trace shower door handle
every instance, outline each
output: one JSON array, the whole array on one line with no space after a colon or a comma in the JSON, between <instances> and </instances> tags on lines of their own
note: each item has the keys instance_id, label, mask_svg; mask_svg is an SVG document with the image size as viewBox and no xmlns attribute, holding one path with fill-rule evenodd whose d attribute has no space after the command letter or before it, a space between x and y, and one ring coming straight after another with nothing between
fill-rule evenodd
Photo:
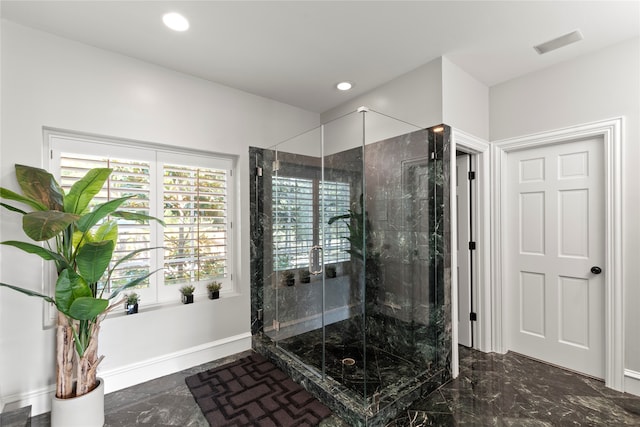
<instances>
[{"instance_id":1,"label":"shower door handle","mask_svg":"<svg viewBox=\"0 0 640 427\"><path fill-rule=\"evenodd\" d=\"M310 274L315 275L321 274L323 272L322 253L323 249L322 246L316 245L311 247L309 251L309 270ZM319 253L318 262L319 270L313 270L314 262L314 253Z\"/></svg>"}]
</instances>

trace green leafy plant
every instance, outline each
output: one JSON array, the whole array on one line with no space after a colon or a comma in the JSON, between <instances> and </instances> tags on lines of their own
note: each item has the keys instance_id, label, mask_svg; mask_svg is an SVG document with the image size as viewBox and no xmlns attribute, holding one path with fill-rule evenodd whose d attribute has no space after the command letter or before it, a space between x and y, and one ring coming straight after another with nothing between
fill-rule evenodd
<instances>
[{"instance_id":1,"label":"green leafy plant","mask_svg":"<svg viewBox=\"0 0 640 427\"><path fill-rule=\"evenodd\" d=\"M125 294L126 302L127 304L131 305L139 303L140 297L136 292L130 292L132 293Z\"/></svg>"},{"instance_id":2,"label":"green leafy plant","mask_svg":"<svg viewBox=\"0 0 640 427\"><path fill-rule=\"evenodd\" d=\"M58 311L56 333L56 397L64 399L83 395L97 387L97 367L104 356L98 356L98 335L101 322L109 311L124 300L115 300L122 291L139 285L154 272L137 277L109 291L109 281L115 269L121 264L149 248L132 251L116 262L112 262L118 235L118 227L115 218L137 221L159 220L148 215L118 210L123 203L133 196L114 199L88 209L94 198L101 190L113 170L106 168L91 169L79 180L66 193L50 173L42 169L16 164L15 173L22 194L0 187L0 198L20 203L32 208L31 213L7 203L0 203L2 207L22 216L22 230L34 243L10 240L1 243L54 262L57 273L54 296L46 295L24 288L4 283L0 285L30 296L39 297L54 305Z\"/></svg>"},{"instance_id":3,"label":"green leafy plant","mask_svg":"<svg viewBox=\"0 0 640 427\"><path fill-rule=\"evenodd\" d=\"M221 283L216 281L213 281L207 284L207 290L210 292L219 292L221 289L222 288L222 284Z\"/></svg>"},{"instance_id":4,"label":"green leafy plant","mask_svg":"<svg viewBox=\"0 0 640 427\"><path fill-rule=\"evenodd\" d=\"M186 296L193 295L193 293L195 290L195 286L191 285L185 285L181 287L180 286L179 290L182 295Z\"/></svg>"},{"instance_id":5,"label":"green leafy plant","mask_svg":"<svg viewBox=\"0 0 640 427\"><path fill-rule=\"evenodd\" d=\"M367 229L371 228L364 207L364 196L362 193L359 199L360 209L360 213L350 208L347 213L331 217L328 221L328 226L339 220L343 220L348 228L349 232L349 236L344 238L349 242L350 248L345 252L360 260L364 260L365 223L370 226Z\"/></svg>"},{"instance_id":6,"label":"green leafy plant","mask_svg":"<svg viewBox=\"0 0 640 427\"><path fill-rule=\"evenodd\" d=\"M293 286L295 283L295 273L292 271L285 271L281 273L281 279L282 283L286 286Z\"/></svg>"},{"instance_id":7,"label":"green leafy plant","mask_svg":"<svg viewBox=\"0 0 640 427\"><path fill-rule=\"evenodd\" d=\"M311 274L308 268L304 268L299 271L299 273L300 281L303 283L310 283Z\"/></svg>"}]
</instances>

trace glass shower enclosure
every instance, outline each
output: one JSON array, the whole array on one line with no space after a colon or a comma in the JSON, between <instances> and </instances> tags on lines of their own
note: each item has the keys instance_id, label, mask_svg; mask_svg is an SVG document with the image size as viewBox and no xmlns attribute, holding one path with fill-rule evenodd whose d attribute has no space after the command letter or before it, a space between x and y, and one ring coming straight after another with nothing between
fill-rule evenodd
<instances>
[{"instance_id":1,"label":"glass shower enclosure","mask_svg":"<svg viewBox=\"0 0 640 427\"><path fill-rule=\"evenodd\" d=\"M251 148L252 329L254 349L271 359L351 425L382 425L417 398L433 390L450 378L451 341L449 248L449 127L441 125L423 129L363 107L356 111L269 148Z\"/></svg>"}]
</instances>

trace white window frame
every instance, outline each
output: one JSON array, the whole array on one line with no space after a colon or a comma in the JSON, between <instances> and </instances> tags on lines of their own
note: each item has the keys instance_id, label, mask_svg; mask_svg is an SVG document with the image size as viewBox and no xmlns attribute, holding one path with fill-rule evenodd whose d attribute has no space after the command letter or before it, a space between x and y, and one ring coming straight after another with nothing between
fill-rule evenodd
<instances>
[{"instance_id":1,"label":"white window frame","mask_svg":"<svg viewBox=\"0 0 640 427\"><path fill-rule=\"evenodd\" d=\"M121 159L142 160L151 163L150 178L150 190L152 195L149 201L150 215L163 218L163 162L175 165L184 165L227 170L227 275L223 278L214 279L223 283L221 295L236 293L235 280L238 265L235 244L238 237L234 223L238 223L236 204L237 175L235 171L237 164L237 156L226 155L205 151L184 149L157 144L81 133L44 127L45 162L58 181L60 177L60 152L67 152L90 155L110 155ZM149 287L136 290L145 306L151 307L174 303L179 303L179 284L164 285L164 273L160 270L149 277ZM162 226L153 220L151 225L151 247L163 247ZM151 271L163 267L164 254L162 248L150 251ZM45 276L46 288L53 295L56 280L54 267ZM47 303L45 310L45 325L49 326L55 323L56 310ZM196 287L195 295L206 295L206 284L211 280L202 280L198 282L192 282Z\"/></svg>"}]
</instances>

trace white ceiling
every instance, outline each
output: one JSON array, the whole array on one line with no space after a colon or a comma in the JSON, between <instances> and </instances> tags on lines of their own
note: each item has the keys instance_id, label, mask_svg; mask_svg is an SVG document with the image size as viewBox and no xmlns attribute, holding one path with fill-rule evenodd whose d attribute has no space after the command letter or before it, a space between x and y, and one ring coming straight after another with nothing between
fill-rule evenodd
<instances>
[{"instance_id":1,"label":"white ceiling","mask_svg":"<svg viewBox=\"0 0 640 427\"><path fill-rule=\"evenodd\" d=\"M616 43L640 35L640 1L289 1L3 1L0 9L3 18L31 27L49 32L313 111L323 112L440 56L445 56L482 82L489 86ZM541 56L534 51L533 46L569 32L579 28L584 36L584 41ZM191 29L185 33L174 33L163 26L160 16L169 11L178 11L190 19ZM333 85L343 80L355 81L356 87L348 93L338 92Z\"/></svg>"}]
</instances>

